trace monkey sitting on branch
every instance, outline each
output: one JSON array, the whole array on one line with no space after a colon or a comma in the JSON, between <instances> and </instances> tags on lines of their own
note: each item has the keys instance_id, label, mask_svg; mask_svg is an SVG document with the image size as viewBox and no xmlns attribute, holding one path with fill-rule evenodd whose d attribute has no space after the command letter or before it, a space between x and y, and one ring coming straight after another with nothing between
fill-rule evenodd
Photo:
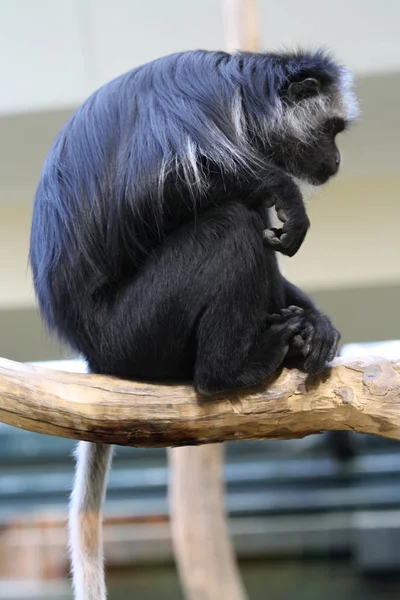
<instances>
[{"instance_id":1,"label":"monkey sitting on branch","mask_svg":"<svg viewBox=\"0 0 400 600\"><path fill-rule=\"evenodd\" d=\"M128 72L95 92L75 113L58 136L46 160L36 196L32 222L30 258L40 310L48 327L86 359L90 372L140 380L191 380L198 392L206 395L256 385L295 355L306 372L317 373L336 355L339 335L329 318L320 312L303 292L285 279L278 269L276 251L292 257L302 244L310 225L301 189L321 186L339 171L341 157L334 140L358 115L351 73L322 51L289 53L238 53L190 51L161 58ZM104 600L106 596L101 541L101 509L112 452L111 447L80 442L77 454L78 461L70 512L70 542L76 600ZM283 228L271 228L268 210L274 206Z\"/></svg>"}]
</instances>

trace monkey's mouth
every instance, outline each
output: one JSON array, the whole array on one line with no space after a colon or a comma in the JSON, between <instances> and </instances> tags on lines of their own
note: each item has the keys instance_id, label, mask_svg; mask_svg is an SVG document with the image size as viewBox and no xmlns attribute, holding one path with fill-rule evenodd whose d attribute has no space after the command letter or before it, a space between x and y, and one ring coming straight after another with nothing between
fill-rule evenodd
<instances>
[{"instance_id":1,"label":"monkey's mouth","mask_svg":"<svg viewBox=\"0 0 400 600\"><path fill-rule=\"evenodd\" d=\"M316 186L321 186L325 184L333 177L338 173L338 170L332 171L332 169L326 167L322 167L319 171L314 174L313 175L310 179L310 183L311 183Z\"/></svg>"},{"instance_id":2,"label":"monkey's mouth","mask_svg":"<svg viewBox=\"0 0 400 600\"><path fill-rule=\"evenodd\" d=\"M317 186L321 186L327 183L331 176L329 175L320 175L322 176L314 177L312 180L312 185Z\"/></svg>"}]
</instances>

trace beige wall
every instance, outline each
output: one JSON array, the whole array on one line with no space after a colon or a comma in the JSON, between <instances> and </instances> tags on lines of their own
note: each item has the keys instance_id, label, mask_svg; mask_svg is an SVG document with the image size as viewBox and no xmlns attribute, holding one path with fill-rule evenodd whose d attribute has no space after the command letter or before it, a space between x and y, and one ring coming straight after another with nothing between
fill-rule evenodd
<instances>
[{"instance_id":1,"label":"beige wall","mask_svg":"<svg viewBox=\"0 0 400 600\"><path fill-rule=\"evenodd\" d=\"M320 194L313 199L308 209L311 220L311 229L302 248L296 257L284 261L285 274L295 282L310 289L329 289L335 287L354 287L365 285L377 285L400 282L399 244L400 204L399 200L400 176L388 178L341 182L340 178L333 182Z\"/></svg>"},{"instance_id":2,"label":"beige wall","mask_svg":"<svg viewBox=\"0 0 400 600\"><path fill-rule=\"evenodd\" d=\"M28 258L31 212L31 206L27 204L16 204L0 204L0 308L32 306L34 302L34 298L30 274L28 268Z\"/></svg>"}]
</instances>

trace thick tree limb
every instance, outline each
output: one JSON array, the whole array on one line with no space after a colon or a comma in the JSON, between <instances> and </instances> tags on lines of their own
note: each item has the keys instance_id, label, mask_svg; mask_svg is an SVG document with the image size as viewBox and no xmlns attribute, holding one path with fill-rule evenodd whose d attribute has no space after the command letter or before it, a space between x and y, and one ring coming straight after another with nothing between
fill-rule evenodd
<instances>
[{"instance_id":1,"label":"thick tree limb","mask_svg":"<svg viewBox=\"0 0 400 600\"><path fill-rule=\"evenodd\" d=\"M111 377L71 373L31 366L0 359L0 421L32 431L76 439L128 446L157 447L195 445L235 440L296 438L326 430L352 430L400 440L400 364L384 360L338 360L319 377L308 377L297 370L285 370L273 381L269 381L256 389L209 398L199 396L190 385L157 385L125 381Z\"/></svg>"}]
</instances>

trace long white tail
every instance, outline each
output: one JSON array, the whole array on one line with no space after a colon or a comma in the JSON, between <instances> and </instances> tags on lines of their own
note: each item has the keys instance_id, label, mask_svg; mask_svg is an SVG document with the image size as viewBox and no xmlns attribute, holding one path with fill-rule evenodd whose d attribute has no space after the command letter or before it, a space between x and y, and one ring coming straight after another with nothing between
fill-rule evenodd
<instances>
[{"instance_id":1,"label":"long white tail","mask_svg":"<svg viewBox=\"0 0 400 600\"><path fill-rule=\"evenodd\" d=\"M79 442L75 454L77 463L73 490L71 496L69 515L69 545L75 600L106 600L107 594L105 582L102 528L102 508L105 496L108 474L112 458L113 447L108 445L85 442Z\"/></svg>"}]
</instances>

